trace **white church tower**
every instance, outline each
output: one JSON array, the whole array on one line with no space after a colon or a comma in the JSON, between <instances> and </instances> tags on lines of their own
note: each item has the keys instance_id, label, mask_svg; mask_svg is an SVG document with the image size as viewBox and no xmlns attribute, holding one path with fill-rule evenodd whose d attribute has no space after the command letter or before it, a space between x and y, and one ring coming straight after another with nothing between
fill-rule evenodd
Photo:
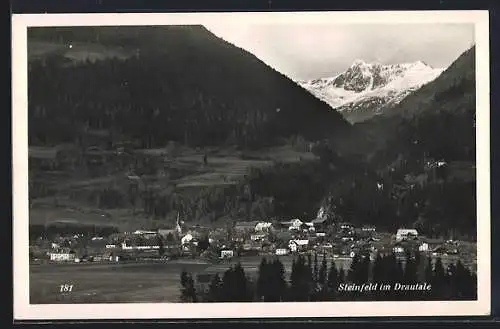
<instances>
[{"instance_id":1,"label":"white church tower","mask_svg":"<svg viewBox=\"0 0 500 329\"><path fill-rule=\"evenodd\" d=\"M176 230L179 236L181 236L182 233L182 229L180 221L180 214L178 211L176 222Z\"/></svg>"}]
</instances>

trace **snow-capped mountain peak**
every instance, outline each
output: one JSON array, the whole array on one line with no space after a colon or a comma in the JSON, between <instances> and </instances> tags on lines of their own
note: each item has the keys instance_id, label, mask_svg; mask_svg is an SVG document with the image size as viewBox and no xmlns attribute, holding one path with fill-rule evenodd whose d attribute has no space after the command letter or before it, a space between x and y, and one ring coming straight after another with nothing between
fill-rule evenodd
<instances>
[{"instance_id":1,"label":"snow-capped mountain peak","mask_svg":"<svg viewBox=\"0 0 500 329\"><path fill-rule=\"evenodd\" d=\"M306 81L298 81L297 83L317 97L329 104L332 108L339 111L350 121L360 121L359 118L366 119L379 113L381 108L385 106L398 103L408 95L436 78L442 73L444 69L432 67L422 61L386 65L378 63L368 63L361 59L356 59L347 70L333 77L323 78Z\"/></svg>"}]
</instances>

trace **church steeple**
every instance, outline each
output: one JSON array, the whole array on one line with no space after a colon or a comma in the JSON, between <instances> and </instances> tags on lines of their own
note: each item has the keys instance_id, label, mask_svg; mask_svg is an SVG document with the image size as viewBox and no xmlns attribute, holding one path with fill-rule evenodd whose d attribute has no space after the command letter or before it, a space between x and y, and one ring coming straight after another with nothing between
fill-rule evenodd
<instances>
[{"instance_id":1,"label":"church steeple","mask_svg":"<svg viewBox=\"0 0 500 329\"><path fill-rule=\"evenodd\" d=\"M176 230L179 235L181 235L182 231L182 228L180 224L180 214L178 211L177 215L176 224Z\"/></svg>"}]
</instances>

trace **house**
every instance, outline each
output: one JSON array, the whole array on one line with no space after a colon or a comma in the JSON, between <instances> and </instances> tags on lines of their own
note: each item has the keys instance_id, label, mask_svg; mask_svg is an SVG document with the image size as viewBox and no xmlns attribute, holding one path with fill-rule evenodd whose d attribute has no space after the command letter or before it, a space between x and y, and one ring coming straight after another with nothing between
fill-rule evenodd
<instances>
[{"instance_id":1,"label":"house","mask_svg":"<svg viewBox=\"0 0 500 329\"><path fill-rule=\"evenodd\" d=\"M143 235L141 236L147 237L156 236L157 234L157 232L153 231L140 230L136 230L133 234L138 235Z\"/></svg>"},{"instance_id":2,"label":"house","mask_svg":"<svg viewBox=\"0 0 500 329\"><path fill-rule=\"evenodd\" d=\"M269 230L272 229L272 223L270 222L258 222L255 227L255 231L260 232L264 232Z\"/></svg>"},{"instance_id":3,"label":"house","mask_svg":"<svg viewBox=\"0 0 500 329\"><path fill-rule=\"evenodd\" d=\"M429 251L429 247L428 243L423 243L419 245L418 250L421 252L425 252Z\"/></svg>"},{"instance_id":4,"label":"house","mask_svg":"<svg viewBox=\"0 0 500 329\"><path fill-rule=\"evenodd\" d=\"M279 256L283 255L287 255L289 252L289 250L285 248L278 248L277 250L276 248L275 254Z\"/></svg>"},{"instance_id":5,"label":"house","mask_svg":"<svg viewBox=\"0 0 500 329\"><path fill-rule=\"evenodd\" d=\"M376 227L371 225L366 225L361 228L361 230L364 232L374 232L376 231Z\"/></svg>"},{"instance_id":6,"label":"house","mask_svg":"<svg viewBox=\"0 0 500 329\"><path fill-rule=\"evenodd\" d=\"M309 240L290 240L288 246L290 250L290 251L294 252L301 251L305 249L306 249L309 244Z\"/></svg>"},{"instance_id":7,"label":"house","mask_svg":"<svg viewBox=\"0 0 500 329\"><path fill-rule=\"evenodd\" d=\"M310 222L306 222L301 225L301 226L308 230L312 231L316 230L315 229L314 223Z\"/></svg>"},{"instance_id":8,"label":"house","mask_svg":"<svg viewBox=\"0 0 500 329\"><path fill-rule=\"evenodd\" d=\"M350 232L354 231L355 226L349 223L341 223L340 222L339 227L341 231L346 231Z\"/></svg>"},{"instance_id":9,"label":"house","mask_svg":"<svg viewBox=\"0 0 500 329\"><path fill-rule=\"evenodd\" d=\"M404 253L405 250L404 247L400 246L397 246L393 247L393 252L396 253Z\"/></svg>"},{"instance_id":10,"label":"house","mask_svg":"<svg viewBox=\"0 0 500 329\"><path fill-rule=\"evenodd\" d=\"M411 239L418 237L418 233L416 229L398 229L397 233L396 234L396 241L399 241Z\"/></svg>"},{"instance_id":11,"label":"house","mask_svg":"<svg viewBox=\"0 0 500 329\"><path fill-rule=\"evenodd\" d=\"M251 240L254 241L259 241L263 240L266 236L265 234L252 234L250 237Z\"/></svg>"},{"instance_id":12,"label":"house","mask_svg":"<svg viewBox=\"0 0 500 329\"><path fill-rule=\"evenodd\" d=\"M65 261L74 261L75 259L75 255L74 251L64 250L60 250L62 251L54 252L50 252L49 255L49 259L52 261L64 262Z\"/></svg>"},{"instance_id":13,"label":"house","mask_svg":"<svg viewBox=\"0 0 500 329\"><path fill-rule=\"evenodd\" d=\"M222 259L230 258L234 257L234 251L232 250L221 250L220 257Z\"/></svg>"},{"instance_id":14,"label":"house","mask_svg":"<svg viewBox=\"0 0 500 329\"><path fill-rule=\"evenodd\" d=\"M184 245L189 243L192 242L194 238L192 234L188 233L186 235L181 238L181 245Z\"/></svg>"},{"instance_id":15,"label":"house","mask_svg":"<svg viewBox=\"0 0 500 329\"><path fill-rule=\"evenodd\" d=\"M127 244L127 242L123 242L121 247L123 251L124 250L147 250L160 249L160 246L155 244L151 241L146 240L148 241L144 244Z\"/></svg>"},{"instance_id":16,"label":"house","mask_svg":"<svg viewBox=\"0 0 500 329\"><path fill-rule=\"evenodd\" d=\"M304 223L299 219L297 218L290 221L282 222L281 221L281 225L288 227L288 230L300 230L301 227Z\"/></svg>"}]
</instances>

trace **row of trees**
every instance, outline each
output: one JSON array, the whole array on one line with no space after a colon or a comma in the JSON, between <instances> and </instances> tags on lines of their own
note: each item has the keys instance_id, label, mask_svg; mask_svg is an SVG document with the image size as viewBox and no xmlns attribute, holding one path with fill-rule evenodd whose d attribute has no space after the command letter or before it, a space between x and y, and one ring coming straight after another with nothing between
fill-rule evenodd
<instances>
[{"instance_id":1,"label":"row of trees","mask_svg":"<svg viewBox=\"0 0 500 329\"><path fill-rule=\"evenodd\" d=\"M284 264L277 258L270 260L263 258L260 264L258 274L255 279L247 276L240 262L224 272L222 279L217 273L213 276L207 288L202 285L197 285L192 275L183 270L181 277L181 302L248 302L252 301L269 302L292 301L343 301L366 300L473 300L477 298L477 277L459 261L454 264L449 264L446 268L439 257L434 263L430 258L422 258L416 255L409 255L405 262L397 259L394 254L378 257L372 262L366 257L354 256L349 269L338 268L333 260L328 266L325 256L320 262L317 256L300 256L293 260L290 277L286 279ZM373 282L373 288L367 291L359 291L359 287ZM400 287L413 285L414 289L408 290ZM348 287L352 287L357 286L358 290L349 291Z\"/></svg>"}]
</instances>

